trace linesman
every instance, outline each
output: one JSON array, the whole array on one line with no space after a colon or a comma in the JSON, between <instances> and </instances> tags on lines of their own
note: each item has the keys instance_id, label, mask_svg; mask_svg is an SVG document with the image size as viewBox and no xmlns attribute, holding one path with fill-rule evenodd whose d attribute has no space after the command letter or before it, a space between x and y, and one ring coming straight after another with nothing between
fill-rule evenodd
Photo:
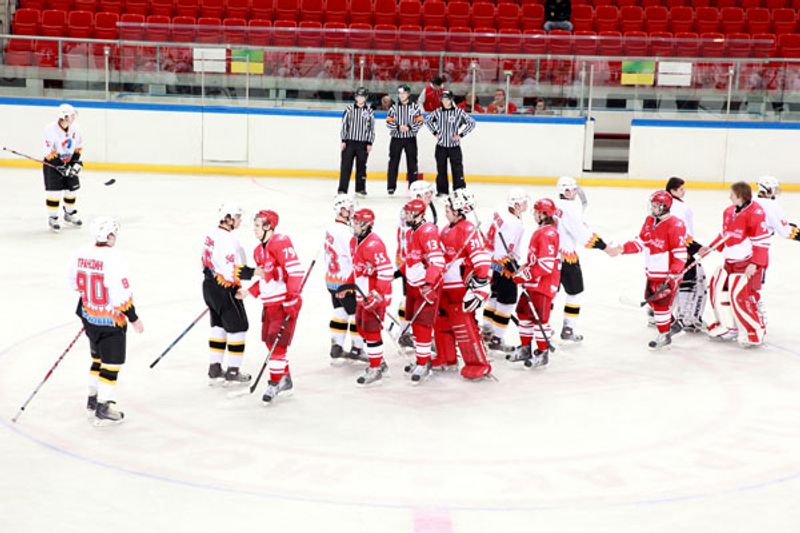
<instances>
[{"instance_id":1,"label":"linesman","mask_svg":"<svg viewBox=\"0 0 800 533\"><path fill-rule=\"evenodd\" d=\"M466 187L460 144L461 139L475 128L475 121L471 116L453 104L453 96L450 91L446 90L441 94L442 106L429 114L425 122L437 140L435 155L437 166L437 196L447 196L449 193L447 165L449 159L452 172L453 190Z\"/></svg>"},{"instance_id":2,"label":"linesman","mask_svg":"<svg viewBox=\"0 0 800 533\"><path fill-rule=\"evenodd\" d=\"M409 185L417 179L418 155L416 136L424 121L421 110L417 104L410 101L410 86L403 85L398 88L398 102L392 105L387 114L386 124L391 136L387 180L387 190L390 195L394 194L397 184L397 177L401 154L405 151L408 180Z\"/></svg>"},{"instance_id":3,"label":"linesman","mask_svg":"<svg viewBox=\"0 0 800 533\"><path fill-rule=\"evenodd\" d=\"M356 174L355 193L360 196L366 196L366 174L367 158L375 138L374 117L374 112L366 103L368 95L367 88L359 87L355 93L355 103L345 109L342 120L341 135L341 161L340 178L338 193L347 195L354 158L356 166Z\"/></svg>"}]
</instances>

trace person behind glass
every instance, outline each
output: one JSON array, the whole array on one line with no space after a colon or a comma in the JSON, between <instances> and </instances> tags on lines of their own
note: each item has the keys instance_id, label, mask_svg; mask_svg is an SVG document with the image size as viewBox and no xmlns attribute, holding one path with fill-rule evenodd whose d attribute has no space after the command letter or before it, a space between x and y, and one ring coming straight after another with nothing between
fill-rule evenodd
<instances>
[{"instance_id":1,"label":"person behind glass","mask_svg":"<svg viewBox=\"0 0 800 533\"><path fill-rule=\"evenodd\" d=\"M382 111L389 111L394 103L391 97L387 94L382 97L380 101L379 110Z\"/></svg>"},{"instance_id":2,"label":"person behind glass","mask_svg":"<svg viewBox=\"0 0 800 533\"><path fill-rule=\"evenodd\" d=\"M424 121L421 110L417 104L410 101L410 86L403 85L398 88L398 103L392 105L387 114L386 122L391 138L389 150L389 158L387 178L387 188L388 194L393 195L396 189L398 172L401 154L405 150L406 160L406 166L409 185L417 180L417 145L416 136Z\"/></svg>"},{"instance_id":3,"label":"person behind glass","mask_svg":"<svg viewBox=\"0 0 800 533\"><path fill-rule=\"evenodd\" d=\"M425 122L437 141L435 156L437 164L437 196L445 196L449 194L447 163L449 159L452 172L453 190L466 187L463 170L462 153L460 146L460 140L475 128L475 121L469 114L454 106L452 93L446 90L441 94L442 106L429 114Z\"/></svg>"},{"instance_id":4,"label":"person behind glass","mask_svg":"<svg viewBox=\"0 0 800 533\"><path fill-rule=\"evenodd\" d=\"M340 180L338 188L338 193L347 195L354 159L356 167L356 174L355 193L360 196L366 196L366 172L367 158L375 138L374 119L374 111L366 104L368 93L367 88L359 87L355 93L355 103L345 109L342 120L341 135L341 159Z\"/></svg>"},{"instance_id":5,"label":"person behind glass","mask_svg":"<svg viewBox=\"0 0 800 533\"><path fill-rule=\"evenodd\" d=\"M514 103L506 100L506 94L504 89L498 88L495 93L495 100L489 104L486 111L487 113L496 114L516 113L517 109Z\"/></svg>"},{"instance_id":6,"label":"person behind glass","mask_svg":"<svg viewBox=\"0 0 800 533\"><path fill-rule=\"evenodd\" d=\"M466 96L464 100L458 104L458 108L463 110L468 113L485 113L485 109L479 104L479 100L471 90ZM472 104L474 99L474 105Z\"/></svg>"},{"instance_id":7,"label":"person behind glass","mask_svg":"<svg viewBox=\"0 0 800 533\"><path fill-rule=\"evenodd\" d=\"M443 79L436 75L420 94L418 100L418 105L427 113L434 111L441 105L441 96L443 92Z\"/></svg>"},{"instance_id":8,"label":"person behind glass","mask_svg":"<svg viewBox=\"0 0 800 533\"><path fill-rule=\"evenodd\" d=\"M545 5L545 22L542 28L548 32L554 29L559 29L569 31L573 31L573 26L570 21L571 15L571 0L546 0Z\"/></svg>"}]
</instances>

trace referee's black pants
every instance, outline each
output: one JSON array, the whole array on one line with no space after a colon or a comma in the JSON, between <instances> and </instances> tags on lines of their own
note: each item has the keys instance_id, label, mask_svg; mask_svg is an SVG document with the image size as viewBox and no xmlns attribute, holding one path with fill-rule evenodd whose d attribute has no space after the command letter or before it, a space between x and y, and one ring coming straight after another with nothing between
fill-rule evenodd
<instances>
[{"instance_id":1,"label":"referee's black pants","mask_svg":"<svg viewBox=\"0 0 800 533\"><path fill-rule=\"evenodd\" d=\"M454 190L466 187L464 176L462 158L462 152L460 146L450 147L444 147L437 144L435 152L435 157L437 165L437 176L436 180L437 194L449 194L448 181L448 169L447 162L450 161L450 165L452 172L452 181Z\"/></svg>"},{"instance_id":2,"label":"referee's black pants","mask_svg":"<svg viewBox=\"0 0 800 533\"><path fill-rule=\"evenodd\" d=\"M402 152L405 151L406 159L406 165L408 176L408 184L413 183L417 178L417 167L418 157L416 137L402 138L392 137L390 142L389 153L389 158L387 178L387 190L393 192L397 187L397 179L400 160Z\"/></svg>"},{"instance_id":3,"label":"referee's black pants","mask_svg":"<svg viewBox=\"0 0 800 533\"><path fill-rule=\"evenodd\" d=\"M352 171L354 159L355 159L356 173L355 192L366 192L366 169L368 153L367 152L367 142L359 141L346 140L345 143L345 148L342 152L341 158L340 179L338 190L339 193L348 193L350 178Z\"/></svg>"}]
</instances>

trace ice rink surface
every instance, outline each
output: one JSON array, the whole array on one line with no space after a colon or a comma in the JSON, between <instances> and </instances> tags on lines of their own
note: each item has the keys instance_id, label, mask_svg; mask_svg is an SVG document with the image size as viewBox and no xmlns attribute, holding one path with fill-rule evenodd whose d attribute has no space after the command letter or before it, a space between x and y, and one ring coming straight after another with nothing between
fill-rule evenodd
<instances>
[{"instance_id":1,"label":"ice rink surface","mask_svg":"<svg viewBox=\"0 0 800 533\"><path fill-rule=\"evenodd\" d=\"M136 305L146 329L142 336L129 331L128 357L116 394L127 419L119 426L94 428L84 413L89 356L83 336L15 425L9 420L80 328L66 277L68 257L91 238L89 230L66 228L59 236L48 232L39 170L5 170L0 230L2 293L0 359L0 531L6 533L52 531L89 533L203 531L491 532L717 532L794 532L800 530L800 338L797 324L799 243L773 240L765 294L769 316L767 346L751 350L711 342L703 335L678 335L669 350L653 353L645 345L655 335L641 310L621 306L620 295L639 298L644 280L642 255L611 258L594 249L581 253L587 288L582 308L583 345L559 346L547 369L532 371L494 360L495 382L467 383L455 374L438 375L414 388L401 371L405 361L386 340L390 377L377 387L357 389L358 364L329 364L329 298L323 282L324 265L318 263L305 292L297 333L289 354L295 393L265 408L258 394L235 399L207 385L207 321L200 322L153 371L147 366L203 309L199 255L203 234L215 225L217 205L226 198L241 202L247 212L239 234L248 252L255 244L250 221L255 210L271 207L281 214L279 231L290 235L305 265L316 255L333 214L330 205L336 184L330 180L118 174L115 186L101 185L112 174L86 172L77 205L86 223L99 214L116 215L122 224L117 246L128 260ZM589 188L588 221L604 239L618 242L636 236L644 217L649 190ZM706 244L719 230L728 192L689 190L686 199L695 211L696 239ZM369 182L370 197L360 203L378 213L377 230L393 253L397 215L406 195L388 198L381 182ZM244 368L254 374L264 359L258 302L247 300L251 322ZM473 185L483 214L503 203L508 185ZM800 220L800 194L783 194L780 201L792 221ZM558 295L552 325L560 330L564 295ZM554 187L525 187L534 198L554 195ZM721 259L716 254L704 261L709 276ZM534 220L526 214L526 244Z\"/></svg>"}]
</instances>

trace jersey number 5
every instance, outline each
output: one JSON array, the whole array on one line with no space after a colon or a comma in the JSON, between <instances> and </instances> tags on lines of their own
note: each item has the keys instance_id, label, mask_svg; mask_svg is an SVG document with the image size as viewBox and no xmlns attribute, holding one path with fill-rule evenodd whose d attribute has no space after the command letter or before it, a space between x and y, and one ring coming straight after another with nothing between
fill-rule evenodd
<instances>
[{"instance_id":1,"label":"jersey number 5","mask_svg":"<svg viewBox=\"0 0 800 533\"><path fill-rule=\"evenodd\" d=\"M89 275L83 271L77 272L77 285L84 303L88 303L97 307L103 307L107 305L108 301L108 293L104 283L104 275L100 273L92 273Z\"/></svg>"}]
</instances>

